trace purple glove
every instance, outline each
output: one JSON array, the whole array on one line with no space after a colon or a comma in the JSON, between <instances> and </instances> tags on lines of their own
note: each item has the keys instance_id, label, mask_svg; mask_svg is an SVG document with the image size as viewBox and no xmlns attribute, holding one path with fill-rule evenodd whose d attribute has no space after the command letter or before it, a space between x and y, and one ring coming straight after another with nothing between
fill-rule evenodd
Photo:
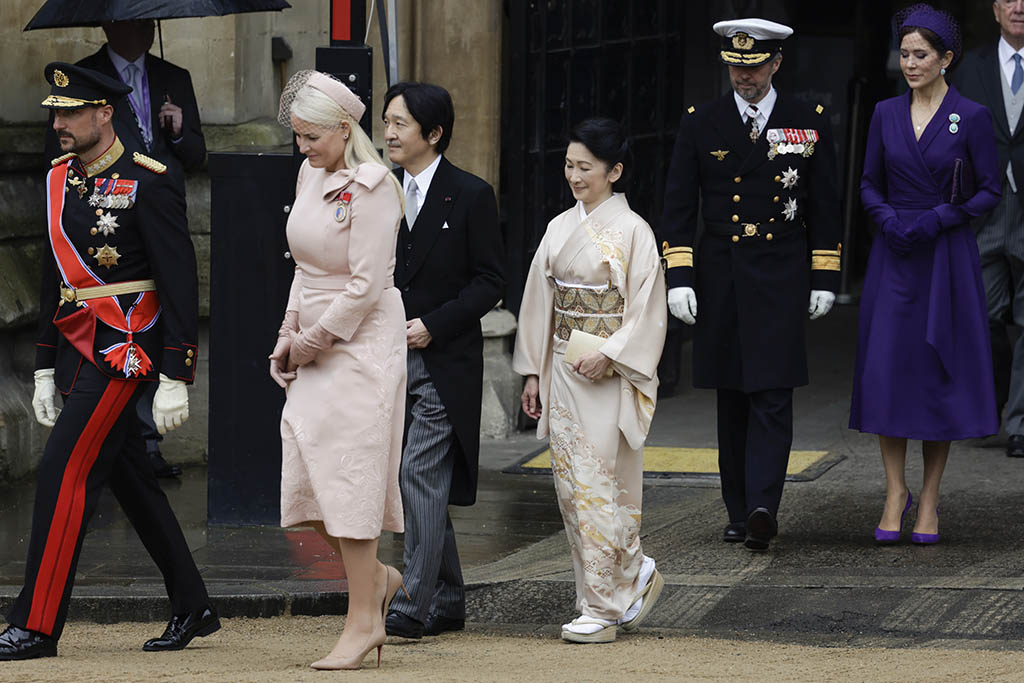
<instances>
[{"instance_id":1,"label":"purple glove","mask_svg":"<svg viewBox=\"0 0 1024 683\"><path fill-rule=\"evenodd\" d=\"M881 232L887 243L891 251L901 256L907 256L911 251L913 244L906 234L902 223L897 217L891 217L882 224Z\"/></svg>"},{"instance_id":2,"label":"purple glove","mask_svg":"<svg viewBox=\"0 0 1024 683\"><path fill-rule=\"evenodd\" d=\"M906 232L906 237L916 243L927 243L935 240L942 227L938 214L933 209L929 209L922 212L909 227Z\"/></svg>"}]
</instances>

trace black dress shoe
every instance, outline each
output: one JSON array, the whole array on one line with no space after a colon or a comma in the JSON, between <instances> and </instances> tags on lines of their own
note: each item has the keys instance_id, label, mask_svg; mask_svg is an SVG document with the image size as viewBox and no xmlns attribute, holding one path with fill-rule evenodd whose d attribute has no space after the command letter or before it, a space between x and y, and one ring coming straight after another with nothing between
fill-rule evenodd
<instances>
[{"instance_id":1,"label":"black dress shoe","mask_svg":"<svg viewBox=\"0 0 1024 683\"><path fill-rule=\"evenodd\" d=\"M205 637L220 629L221 625L215 609L208 605L198 610L185 614L172 616L162 636L146 641L143 647L143 651L161 651L180 650L186 647L194 637Z\"/></svg>"},{"instance_id":2,"label":"black dress shoe","mask_svg":"<svg viewBox=\"0 0 1024 683\"><path fill-rule=\"evenodd\" d=\"M428 615L425 625L424 635L433 636L449 631L460 631L465 629L465 620L436 615Z\"/></svg>"},{"instance_id":3,"label":"black dress shoe","mask_svg":"<svg viewBox=\"0 0 1024 683\"><path fill-rule=\"evenodd\" d=\"M750 513L746 522L747 533L744 543L747 548L756 552L762 552L768 550L771 540L777 533L777 523L770 511L763 507L759 507Z\"/></svg>"},{"instance_id":4,"label":"black dress shoe","mask_svg":"<svg viewBox=\"0 0 1024 683\"><path fill-rule=\"evenodd\" d=\"M745 522L729 522L724 530L722 540L728 543L737 543L744 542L746 535L746 526Z\"/></svg>"},{"instance_id":5,"label":"black dress shoe","mask_svg":"<svg viewBox=\"0 0 1024 683\"><path fill-rule=\"evenodd\" d=\"M182 469L180 465L168 463L163 457L161 453L158 451L149 453L151 465L155 476L159 478L178 478L182 473Z\"/></svg>"},{"instance_id":6,"label":"black dress shoe","mask_svg":"<svg viewBox=\"0 0 1024 683\"><path fill-rule=\"evenodd\" d=\"M0 636L0 661L24 660L45 657L53 657L57 655L57 642L54 638L38 632L24 629L10 624Z\"/></svg>"},{"instance_id":7,"label":"black dress shoe","mask_svg":"<svg viewBox=\"0 0 1024 683\"><path fill-rule=\"evenodd\" d=\"M410 639L420 639L424 633L424 624L413 618L403 613L389 609L385 621L385 630L387 635L393 636L397 636Z\"/></svg>"},{"instance_id":8,"label":"black dress shoe","mask_svg":"<svg viewBox=\"0 0 1024 683\"><path fill-rule=\"evenodd\" d=\"M1010 435L1007 447L1007 457L1024 458L1024 435Z\"/></svg>"}]
</instances>

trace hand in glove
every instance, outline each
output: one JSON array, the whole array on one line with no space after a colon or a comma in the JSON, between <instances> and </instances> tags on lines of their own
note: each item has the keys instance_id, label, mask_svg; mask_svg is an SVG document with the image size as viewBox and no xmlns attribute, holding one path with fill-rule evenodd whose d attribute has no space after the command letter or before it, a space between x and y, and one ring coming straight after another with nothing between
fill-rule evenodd
<instances>
[{"instance_id":1,"label":"hand in glove","mask_svg":"<svg viewBox=\"0 0 1024 683\"><path fill-rule=\"evenodd\" d=\"M288 357L289 369L307 364L315 359L317 353L330 347L337 338L318 323L315 324L299 333L293 338Z\"/></svg>"},{"instance_id":2,"label":"hand in glove","mask_svg":"<svg viewBox=\"0 0 1024 683\"><path fill-rule=\"evenodd\" d=\"M286 311L285 317L279 330L278 341L269 357L270 361L270 376L281 388L286 388L288 383L296 377L294 371L289 371L288 364L289 354L292 342L298 331L298 311Z\"/></svg>"},{"instance_id":3,"label":"hand in glove","mask_svg":"<svg viewBox=\"0 0 1024 683\"><path fill-rule=\"evenodd\" d=\"M907 235L902 223L897 217L891 217L882 224L881 232L891 250L895 253L901 256L905 256L909 255L913 245L912 241Z\"/></svg>"},{"instance_id":4,"label":"hand in glove","mask_svg":"<svg viewBox=\"0 0 1024 683\"><path fill-rule=\"evenodd\" d=\"M810 319L814 320L824 316L831 310L835 300L835 293L823 290L812 290L810 294L809 309Z\"/></svg>"},{"instance_id":5,"label":"hand in glove","mask_svg":"<svg viewBox=\"0 0 1024 683\"><path fill-rule=\"evenodd\" d=\"M697 305L697 301L694 289L689 287L677 287L669 289L667 298L669 309L673 316L679 319L687 325L692 325L696 323Z\"/></svg>"},{"instance_id":6,"label":"hand in glove","mask_svg":"<svg viewBox=\"0 0 1024 683\"><path fill-rule=\"evenodd\" d=\"M927 243L935 240L942 227L938 214L933 209L929 209L922 212L914 221L906 231L906 237L913 242L918 243Z\"/></svg>"},{"instance_id":7,"label":"hand in glove","mask_svg":"<svg viewBox=\"0 0 1024 683\"><path fill-rule=\"evenodd\" d=\"M152 406L152 417L159 433L164 434L182 425L189 416L186 382L172 379L161 373L159 377L159 384L154 396Z\"/></svg>"},{"instance_id":8,"label":"hand in glove","mask_svg":"<svg viewBox=\"0 0 1024 683\"><path fill-rule=\"evenodd\" d=\"M53 427L60 411L56 404L56 397L57 391L54 380L54 368L47 368L34 371L35 386L32 405L37 422L44 426Z\"/></svg>"}]
</instances>

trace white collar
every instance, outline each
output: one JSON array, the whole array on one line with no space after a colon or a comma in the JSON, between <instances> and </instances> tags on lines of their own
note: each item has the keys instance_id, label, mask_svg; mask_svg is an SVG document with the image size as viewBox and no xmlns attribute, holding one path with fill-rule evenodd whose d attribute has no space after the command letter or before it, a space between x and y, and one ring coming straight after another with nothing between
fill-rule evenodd
<instances>
[{"instance_id":1,"label":"white collar","mask_svg":"<svg viewBox=\"0 0 1024 683\"><path fill-rule=\"evenodd\" d=\"M618 193L613 192L611 196L596 207L588 214L585 209L582 201L578 200L577 205L579 220L581 223L586 220L588 216L592 214L605 203L616 196Z\"/></svg>"},{"instance_id":2,"label":"white collar","mask_svg":"<svg viewBox=\"0 0 1024 683\"><path fill-rule=\"evenodd\" d=\"M431 164L421 171L418 175L414 176L408 172L404 173L403 190L407 192L412 181L415 181L419 195L421 205L426 196L433 178L439 165L443 155L438 155Z\"/></svg>"},{"instance_id":3,"label":"white collar","mask_svg":"<svg viewBox=\"0 0 1024 683\"><path fill-rule=\"evenodd\" d=\"M767 122L772 112L777 99L777 92L771 84L768 93L756 105L759 117L763 117L760 123ZM750 103L745 100L734 90L733 93L736 104L741 117L746 117L746 110Z\"/></svg>"},{"instance_id":4,"label":"white collar","mask_svg":"<svg viewBox=\"0 0 1024 683\"><path fill-rule=\"evenodd\" d=\"M998 53L1001 64L1005 65L1008 63L1012 65L1012 58L1014 54L1020 54L1024 57L1024 48L1016 52L1009 43L1001 35L998 45Z\"/></svg>"},{"instance_id":5,"label":"white collar","mask_svg":"<svg viewBox=\"0 0 1024 683\"><path fill-rule=\"evenodd\" d=\"M111 48L109 44L106 44L106 50L115 68L119 74L123 74L125 68L130 64L134 64L139 70L141 76L146 73L145 63L146 53L144 53L135 60L130 62L118 54Z\"/></svg>"}]
</instances>

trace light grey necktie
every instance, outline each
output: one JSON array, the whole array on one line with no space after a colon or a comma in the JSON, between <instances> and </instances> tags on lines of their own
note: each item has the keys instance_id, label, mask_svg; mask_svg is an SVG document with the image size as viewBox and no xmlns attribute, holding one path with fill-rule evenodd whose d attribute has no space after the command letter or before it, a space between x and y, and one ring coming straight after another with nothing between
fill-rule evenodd
<instances>
[{"instance_id":1,"label":"light grey necktie","mask_svg":"<svg viewBox=\"0 0 1024 683\"><path fill-rule=\"evenodd\" d=\"M410 178L405 197L405 215L408 229L411 230L418 214L418 204L417 200L418 188L414 178Z\"/></svg>"}]
</instances>

